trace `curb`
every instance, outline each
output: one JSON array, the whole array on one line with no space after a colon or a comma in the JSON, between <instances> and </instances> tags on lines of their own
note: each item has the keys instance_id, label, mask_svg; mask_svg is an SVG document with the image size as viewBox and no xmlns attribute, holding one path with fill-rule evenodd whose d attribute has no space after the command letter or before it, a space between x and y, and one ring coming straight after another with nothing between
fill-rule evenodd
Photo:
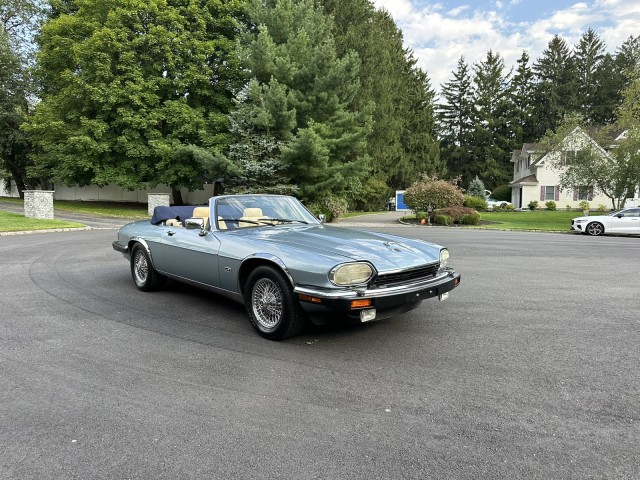
<instances>
[{"instance_id":1,"label":"curb","mask_svg":"<svg viewBox=\"0 0 640 480\"><path fill-rule=\"evenodd\" d=\"M94 230L98 229L91 227L66 228L47 229L39 230L15 231L11 232L0 232L0 237L4 236L27 235L32 234L58 233L62 232L85 231Z\"/></svg>"}]
</instances>

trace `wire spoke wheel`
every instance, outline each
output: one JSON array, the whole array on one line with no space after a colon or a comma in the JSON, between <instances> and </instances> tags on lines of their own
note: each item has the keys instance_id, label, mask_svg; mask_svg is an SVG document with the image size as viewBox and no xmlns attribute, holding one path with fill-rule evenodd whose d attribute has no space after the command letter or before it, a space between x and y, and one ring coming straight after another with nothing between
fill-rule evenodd
<instances>
[{"instance_id":1,"label":"wire spoke wheel","mask_svg":"<svg viewBox=\"0 0 640 480\"><path fill-rule=\"evenodd\" d=\"M134 279L137 285L140 286L144 285L147 281L148 276L149 272L149 267L146 256L142 249L138 249L135 253L134 262L134 266L133 270L134 274Z\"/></svg>"},{"instance_id":2,"label":"wire spoke wheel","mask_svg":"<svg viewBox=\"0 0 640 480\"><path fill-rule=\"evenodd\" d=\"M301 332L306 322L306 316L294 294L291 283L281 270L270 266L262 265L257 267L248 275L243 293L244 301L251 324L260 335L271 340L281 340L295 335Z\"/></svg>"},{"instance_id":3,"label":"wire spoke wheel","mask_svg":"<svg viewBox=\"0 0 640 480\"><path fill-rule=\"evenodd\" d=\"M279 285L269 278L261 278L253 286L251 297L251 302L256 321L263 327L270 330L276 327L282 319L284 311L283 302L283 295Z\"/></svg>"}]
</instances>

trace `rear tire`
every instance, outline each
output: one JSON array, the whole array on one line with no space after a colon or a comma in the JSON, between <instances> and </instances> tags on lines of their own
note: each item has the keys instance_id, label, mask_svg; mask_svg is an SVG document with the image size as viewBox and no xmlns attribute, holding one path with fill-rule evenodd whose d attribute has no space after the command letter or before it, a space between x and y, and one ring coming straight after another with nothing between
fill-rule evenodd
<instances>
[{"instance_id":1,"label":"rear tire","mask_svg":"<svg viewBox=\"0 0 640 480\"><path fill-rule=\"evenodd\" d=\"M306 315L293 293L291 285L282 272L274 268L266 266L260 266L250 273L244 289L244 297L246 309L251 324L262 337L272 340L281 340L299 334L303 329L306 323Z\"/></svg>"},{"instance_id":2,"label":"rear tire","mask_svg":"<svg viewBox=\"0 0 640 480\"><path fill-rule=\"evenodd\" d=\"M134 282L137 288L142 291L147 292L156 290L162 287L165 283L166 277L158 273L154 268L146 249L137 242L132 249L131 256L131 271Z\"/></svg>"},{"instance_id":3,"label":"rear tire","mask_svg":"<svg viewBox=\"0 0 640 480\"><path fill-rule=\"evenodd\" d=\"M597 222L589 223L585 231L588 235L594 236L598 236L604 234L604 227L601 223Z\"/></svg>"}]
</instances>

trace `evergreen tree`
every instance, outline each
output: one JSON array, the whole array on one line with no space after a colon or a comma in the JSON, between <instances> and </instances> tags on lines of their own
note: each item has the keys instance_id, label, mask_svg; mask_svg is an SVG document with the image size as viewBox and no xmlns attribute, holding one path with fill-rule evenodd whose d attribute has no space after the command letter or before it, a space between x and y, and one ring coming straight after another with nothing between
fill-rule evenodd
<instances>
[{"instance_id":1,"label":"evergreen tree","mask_svg":"<svg viewBox=\"0 0 640 480\"><path fill-rule=\"evenodd\" d=\"M509 92L511 99L510 104L513 110L508 115L511 119L512 131L512 144L515 148L526 142L533 142L541 137L544 132L540 131L533 119L536 105L533 92L534 88L534 75L529 64L529 56L527 52L523 51L521 56L517 62L517 69L510 83Z\"/></svg>"},{"instance_id":2,"label":"evergreen tree","mask_svg":"<svg viewBox=\"0 0 640 480\"><path fill-rule=\"evenodd\" d=\"M489 50L486 59L475 65L473 82L475 87L473 101L475 109L473 132L472 162L467 162L463 169L463 179L470 179L480 174L489 190L509 180L510 176L509 156L511 143L509 138L512 130L510 123L511 119L506 117L512 110L508 88L509 76L503 74L505 67L504 61L500 55Z\"/></svg>"},{"instance_id":3,"label":"evergreen tree","mask_svg":"<svg viewBox=\"0 0 640 480\"><path fill-rule=\"evenodd\" d=\"M604 58L605 45L595 31L589 28L582 36L579 42L574 48L574 59L578 81L577 97L579 106L579 111L586 121L592 124L596 121L596 110L598 110L599 103L602 97L598 95L598 87L597 74Z\"/></svg>"},{"instance_id":4,"label":"evergreen tree","mask_svg":"<svg viewBox=\"0 0 640 480\"><path fill-rule=\"evenodd\" d=\"M433 104L435 93L431 87L428 75L419 69L411 51L403 48L403 35L388 12L378 10L367 0L322 0L325 10L334 17L334 31L339 54L343 55L352 50L358 53L361 63L359 76L361 87L354 106L361 109L368 104L374 104L372 132L367 141L367 150L372 171L371 181L383 181L390 189L403 188L412 183L419 173L443 174L444 163L440 159L436 138Z\"/></svg>"},{"instance_id":5,"label":"evergreen tree","mask_svg":"<svg viewBox=\"0 0 640 480\"><path fill-rule=\"evenodd\" d=\"M474 113L472 105L473 92L468 64L463 56L458 61L456 71L452 72L453 78L442 86L441 94L445 102L438 105L438 118L441 142L441 156L446 162L448 170L453 176L458 176L464 173L465 166L471 159L470 149L472 144L472 138L474 118Z\"/></svg>"},{"instance_id":6,"label":"evergreen tree","mask_svg":"<svg viewBox=\"0 0 640 480\"><path fill-rule=\"evenodd\" d=\"M263 2L257 0L251 2L248 11L250 27L243 40L242 55L253 78L247 90L238 98L237 109L231 116L233 122L244 126L236 130L231 150L238 152L245 150L257 151L256 142L270 145L268 151L252 158L252 166L256 168L264 158L272 164L280 179L292 187L297 186L303 199L312 201L329 194L342 195L353 182L361 180L368 173L365 149L370 120L366 111L356 111L351 108L359 88L358 73L359 60L357 54L351 52L341 57L337 55L332 29L332 20L310 0L278 0ZM233 160L242 164L242 155L234 155Z\"/></svg>"},{"instance_id":7,"label":"evergreen tree","mask_svg":"<svg viewBox=\"0 0 640 480\"><path fill-rule=\"evenodd\" d=\"M40 36L39 73L42 86L42 100L26 129L38 148L35 159L37 173L62 183L82 185L115 183L126 188L138 188L145 182L152 186L162 183L172 186L175 203L182 203L179 188L200 188L207 175L214 177L225 171L224 160L218 153L228 143L228 121L226 115L232 104L232 90L241 76L235 54L236 19L241 13L241 0L132 0L128 2L114 2L107 0L86 0L82 2L59 0L53 16L44 25Z\"/></svg>"},{"instance_id":8,"label":"evergreen tree","mask_svg":"<svg viewBox=\"0 0 640 480\"><path fill-rule=\"evenodd\" d=\"M559 121L565 114L575 111L576 105L577 77L575 63L565 40L556 35L549 43L542 55L534 65L533 69L536 75L535 97L537 106L535 115L537 123L543 131L551 130L555 131Z\"/></svg>"}]
</instances>

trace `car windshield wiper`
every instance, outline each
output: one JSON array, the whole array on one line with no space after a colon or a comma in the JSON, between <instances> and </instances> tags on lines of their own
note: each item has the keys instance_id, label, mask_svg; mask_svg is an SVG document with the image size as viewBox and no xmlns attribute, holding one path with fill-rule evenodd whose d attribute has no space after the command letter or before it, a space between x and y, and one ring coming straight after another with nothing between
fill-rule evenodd
<instances>
[{"instance_id":1,"label":"car windshield wiper","mask_svg":"<svg viewBox=\"0 0 640 480\"><path fill-rule=\"evenodd\" d=\"M284 223L297 223L308 224L308 222L303 220L295 219L291 219L271 218L264 218L265 221L279 222Z\"/></svg>"},{"instance_id":2,"label":"car windshield wiper","mask_svg":"<svg viewBox=\"0 0 640 480\"><path fill-rule=\"evenodd\" d=\"M218 221L228 222L233 223L248 223L258 225L271 225L273 224L269 223L265 220L256 221L247 219L241 219L223 218L219 218Z\"/></svg>"}]
</instances>

